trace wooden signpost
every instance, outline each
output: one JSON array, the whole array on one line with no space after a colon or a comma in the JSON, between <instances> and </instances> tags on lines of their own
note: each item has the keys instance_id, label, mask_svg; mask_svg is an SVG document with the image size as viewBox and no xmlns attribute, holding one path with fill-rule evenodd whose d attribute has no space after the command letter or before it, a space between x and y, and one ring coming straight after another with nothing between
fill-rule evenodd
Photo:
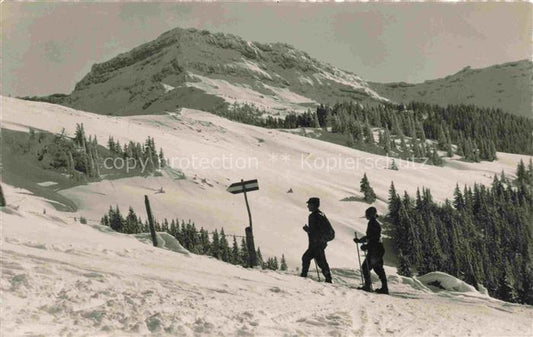
<instances>
[{"instance_id":1,"label":"wooden signpost","mask_svg":"<svg viewBox=\"0 0 533 337\"><path fill-rule=\"evenodd\" d=\"M252 218L249 205L247 196L247 192L259 190L258 182L257 179L245 181L241 179L241 181L236 183L231 184L227 189L228 192L235 194L243 193L247 209L249 220L249 227L245 227L246 238L246 242L249 258L248 264L252 267L257 265L257 258L254 241L253 234Z\"/></svg>"},{"instance_id":2,"label":"wooden signpost","mask_svg":"<svg viewBox=\"0 0 533 337\"><path fill-rule=\"evenodd\" d=\"M151 236L153 244L153 246L157 247L158 245L156 234L154 226L154 221L148 197L149 196L145 195L145 205L147 212L148 220L150 228Z\"/></svg>"},{"instance_id":3,"label":"wooden signpost","mask_svg":"<svg viewBox=\"0 0 533 337\"><path fill-rule=\"evenodd\" d=\"M6 206L6 202L4 196L2 187L0 184L0 207L4 207Z\"/></svg>"}]
</instances>

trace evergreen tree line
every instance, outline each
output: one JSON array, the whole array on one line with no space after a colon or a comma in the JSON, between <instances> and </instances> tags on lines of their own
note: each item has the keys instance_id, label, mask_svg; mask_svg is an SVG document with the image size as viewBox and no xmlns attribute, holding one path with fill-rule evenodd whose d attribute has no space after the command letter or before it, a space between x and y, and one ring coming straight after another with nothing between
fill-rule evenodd
<instances>
[{"instance_id":1,"label":"evergreen tree line","mask_svg":"<svg viewBox=\"0 0 533 337\"><path fill-rule=\"evenodd\" d=\"M401 135L394 140L390 130L386 128L379 132L377 144L374 138L371 122L367 121L363 123L357 121L354 117L342 112L337 114L336 111L322 105L315 111L308 110L304 113L298 114L291 112L284 118L271 116L264 110L258 108L252 104L235 104L217 109L214 113L226 118L243 123L268 128L284 128L291 129L301 127L331 127L332 133L342 133L346 139L346 145L350 147L357 147L365 143L365 150L373 151L372 146L376 149L380 148L388 155L395 156L405 159L421 161L428 157L428 164L442 165L442 160L438 155L436 145L432 146L426 143L426 139L423 134L420 142L416 137L410 140ZM450 157L453 156L451 142L446 147Z\"/></svg>"},{"instance_id":2,"label":"evergreen tree line","mask_svg":"<svg viewBox=\"0 0 533 337\"><path fill-rule=\"evenodd\" d=\"M226 235L223 228L219 231L209 232L203 228L197 229L195 223L190 220L186 221L177 219L172 219L170 224L166 218L161 222L155 221L154 226L156 232L165 232L175 237L182 246L190 252L199 255L207 255L232 264L248 267L249 257L245 238L241 237L240 244L237 240L237 236L233 235ZM114 209L111 205L107 213L102 217L100 223L118 232L129 234L133 234L146 233L150 232L148 221L142 221L141 217L136 215L135 211L130 206L128 213L124 219L117 205ZM257 253L258 264L264 269L279 270L287 270L287 263L283 254L280 261L277 257L270 257L264 260L260 249L258 246ZM229 241L232 236L231 245Z\"/></svg>"},{"instance_id":3,"label":"evergreen tree line","mask_svg":"<svg viewBox=\"0 0 533 337\"><path fill-rule=\"evenodd\" d=\"M437 140L439 150L450 151L451 144L457 144L465 155L468 151L466 142L470 142L472 151L477 151L480 160L494 160L496 151L526 154L533 155L533 120L526 118L509 114L497 109L480 108L472 105L451 105L444 107L416 102L412 102L406 106L396 105L363 106L357 103L350 102L336 103L333 107L321 105L317 109L317 117L321 127L343 128L342 124L352 125L356 122L363 126L368 124L372 126L390 130L392 134L398 137L407 136L412 139L417 138L423 142L427 139ZM468 159L475 160L474 157Z\"/></svg>"},{"instance_id":4,"label":"evergreen tree line","mask_svg":"<svg viewBox=\"0 0 533 337\"><path fill-rule=\"evenodd\" d=\"M243 103L242 105L236 102L231 105L226 105L222 107L218 107L212 111L213 113L228 119L242 123L268 128L281 128L290 129L300 127L320 127L316 113L308 109L305 113L299 114L291 111L285 118L279 117L274 117L267 111L259 108L253 104Z\"/></svg>"},{"instance_id":5,"label":"evergreen tree line","mask_svg":"<svg viewBox=\"0 0 533 337\"><path fill-rule=\"evenodd\" d=\"M418 190L414 200L406 192L401 198L392 183L389 192L388 230L399 256L399 273L411 277L413 267L420 275L433 271L442 271L455 276L478 288L481 284L487 289L490 295L504 301L533 304L533 269L531 257L532 238L530 228L533 218L533 164L530 160L528 167L521 160L517 170L517 177L513 182L502 173L500 177L495 176L491 187L475 184L473 189L465 186L462 190L456 185L453 201L447 200L442 204L434 203L429 189Z\"/></svg>"},{"instance_id":6,"label":"evergreen tree line","mask_svg":"<svg viewBox=\"0 0 533 337\"><path fill-rule=\"evenodd\" d=\"M497 151L533 155L533 120L529 118L513 115L494 108L482 108L472 105L449 105L445 107L418 102L413 102L406 106L419 118L425 118L423 124L427 136L434 139L438 134L440 125L449 129L451 140L457 144L463 139L470 139L478 145L481 150L492 142ZM481 159L485 159L481 154Z\"/></svg>"},{"instance_id":7,"label":"evergreen tree line","mask_svg":"<svg viewBox=\"0 0 533 337\"><path fill-rule=\"evenodd\" d=\"M135 143L131 141L122 147L119 141L110 136L108 140L108 148L110 152L126 159L132 159L136 161L140 161L146 164L146 174L165 167L168 161L164 156L162 148L157 153L155 142L153 137L147 137L143 146L140 142Z\"/></svg>"},{"instance_id":8,"label":"evergreen tree line","mask_svg":"<svg viewBox=\"0 0 533 337\"><path fill-rule=\"evenodd\" d=\"M88 179L100 179L100 169L99 165L101 158L98 149L98 142L96 136L86 136L83 124L77 124L74 137L68 137L64 128L60 134L53 134L46 132L37 132L31 128L27 140L21 144L16 143L12 144L13 150L22 154L31 153L35 158L40 166L46 169L51 169L58 170L66 174L73 179L79 181L85 181Z\"/></svg>"},{"instance_id":9,"label":"evergreen tree line","mask_svg":"<svg viewBox=\"0 0 533 337\"><path fill-rule=\"evenodd\" d=\"M427 113L416 113L411 110L405 110L404 106L385 105L375 106L364 106L351 102L338 103L331 107L321 105L317 109L317 117L321 126L330 127L332 132L346 134L348 144L374 143L371 128L375 126L384 130L379 132L378 145L387 155L414 160L427 158L429 163L435 165L442 165L442 160L436 150L445 151L448 157L452 157L455 152L467 160L475 161L496 159L496 147L493 139L465 137L463 132L450 132L451 127L442 121L437 122L435 118L431 124L428 120ZM456 152L452 144L457 144ZM428 143L427 139L435 140Z\"/></svg>"},{"instance_id":10,"label":"evergreen tree line","mask_svg":"<svg viewBox=\"0 0 533 337\"><path fill-rule=\"evenodd\" d=\"M429 164L442 165L442 160L437 151L445 151L449 158L456 153L468 161L496 160L496 151L523 153L533 152L533 139L531 132L533 125L529 120L520 117L512 124L499 115L516 117L497 110L483 109L472 106L450 106L445 108L413 102L408 106L390 104L377 106L369 105L365 106L352 102L336 103L332 107L321 105L314 111L309 110L303 114L290 113L284 118L276 118L252 104L234 104L217 110L215 113L231 120L268 128L329 127L331 132L346 135L346 146L359 147L364 144L368 150L368 144L381 149L388 155L411 160L426 160ZM501 141L500 134L505 134L506 138L518 137L530 139L520 142L520 146L508 141ZM375 142L372 129L377 127L383 130L379 132L378 143ZM450 115L454 118L440 116L446 114L450 111L461 111ZM480 119L480 113L487 113ZM498 120L496 124L491 124L493 120ZM478 118L476 124L472 118ZM425 142L431 138L434 142ZM481 121L488 124L483 126ZM463 125L464 120L469 122ZM508 126L510 131L505 131ZM529 142L529 147L525 145Z\"/></svg>"},{"instance_id":11,"label":"evergreen tree line","mask_svg":"<svg viewBox=\"0 0 533 337\"><path fill-rule=\"evenodd\" d=\"M73 137L68 137L64 129L60 134L52 134L44 132L37 132L33 129L30 129L28 140L19 146L22 154L30 152L34 153L38 162L45 168L61 170L77 181L98 180L101 176L101 172L105 157L108 153L99 144L96 136L87 137L83 123L77 125ZM122 146L110 136L108 143L108 148L113 155L145 161L147 174L165 166L168 161L164 157L162 149L161 148L158 155L155 149L155 143L153 138L147 137L144 147L137 143L131 142Z\"/></svg>"}]
</instances>

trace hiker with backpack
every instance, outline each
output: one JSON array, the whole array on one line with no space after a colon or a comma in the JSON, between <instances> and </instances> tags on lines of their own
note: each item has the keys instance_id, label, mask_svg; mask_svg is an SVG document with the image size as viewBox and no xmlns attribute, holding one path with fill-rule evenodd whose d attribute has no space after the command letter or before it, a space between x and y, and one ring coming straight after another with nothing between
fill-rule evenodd
<instances>
[{"instance_id":1,"label":"hiker with backpack","mask_svg":"<svg viewBox=\"0 0 533 337\"><path fill-rule=\"evenodd\" d=\"M319 210L320 202L319 198L312 197L307 201L307 205L310 212L308 220L308 225L303 226L303 230L307 232L309 240L309 245L302 257L302 269L301 276L306 278L308 272L311 260L314 259L320 268L325 278L325 282L332 283L331 273L326 258L324 249L327 247L327 242L334 239L335 233L327 217Z\"/></svg>"},{"instance_id":2,"label":"hiker with backpack","mask_svg":"<svg viewBox=\"0 0 533 337\"><path fill-rule=\"evenodd\" d=\"M359 239L355 238L354 240L355 244L362 243L361 249L367 251L366 257L363 263L362 269L364 278L364 286L360 289L371 292L373 291L371 282L370 273L372 269L377 273L380 279L382 286L381 288L376 290L376 293L389 294L386 275L383 266L383 257L385 252L384 247L381 241L381 226L377 219L377 211L375 207L369 207L365 213L365 217L369 220L366 234L367 235Z\"/></svg>"}]
</instances>

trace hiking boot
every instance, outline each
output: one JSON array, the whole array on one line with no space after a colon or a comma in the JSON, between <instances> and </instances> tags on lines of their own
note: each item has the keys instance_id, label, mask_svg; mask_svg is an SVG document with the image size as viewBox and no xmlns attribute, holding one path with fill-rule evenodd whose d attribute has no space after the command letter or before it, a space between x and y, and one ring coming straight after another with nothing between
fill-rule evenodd
<instances>
[{"instance_id":1,"label":"hiking boot","mask_svg":"<svg viewBox=\"0 0 533 337\"><path fill-rule=\"evenodd\" d=\"M363 285L364 286L358 288L358 289L368 292L373 292L373 289L371 285L370 284L367 284Z\"/></svg>"},{"instance_id":2,"label":"hiking boot","mask_svg":"<svg viewBox=\"0 0 533 337\"><path fill-rule=\"evenodd\" d=\"M388 279L384 278L380 280L382 285L381 288L376 290L376 293L383 294L389 294L387 280Z\"/></svg>"},{"instance_id":3,"label":"hiking boot","mask_svg":"<svg viewBox=\"0 0 533 337\"><path fill-rule=\"evenodd\" d=\"M303 271L300 275L300 277L306 278L307 277L307 273L303 273Z\"/></svg>"},{"instance_id":4,"label":"hiking boot","mask_svg":"<svg viewBox=\"0 0 533 337\"><path fill-rule=\"evenodd\" d=\"M328 274L326 274L325 277L325 282L328 283L332 283L332 277L330 273Z\"/></svg>"},{"instance_id":5,"label":"hiking boot","mask_svg":"<svg viewBox=\"0 0 533 337\"><path fill-rule=\"evenodd\" d=\"M389 294L389 292L388 288L384 287L381 288L376 290L375 292L379 294Z\"/></svg>"}]
</instances>

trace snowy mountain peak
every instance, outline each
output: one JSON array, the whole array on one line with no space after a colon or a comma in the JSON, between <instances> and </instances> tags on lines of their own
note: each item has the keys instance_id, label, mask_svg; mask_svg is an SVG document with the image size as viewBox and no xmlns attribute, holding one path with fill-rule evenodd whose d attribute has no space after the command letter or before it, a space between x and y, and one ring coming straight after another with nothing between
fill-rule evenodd
<instances>
[{"instance_id":1,"label":"snowy mountain peak","mask_svg":"<svg viewBox=\"0 0 533 337\"><path fill-rule=\"evenodd\" d=\"M388 101L369 87L365 81L355 75L314 59L305 52L283 43L264 43L248 41L231 34L213 33L203 30L177 28L163 34L156 39L117 56L105 62L93 65L90 72L78 83L71 95L58 97L54 102L79 109L103 114L120 115L148 114L172 111L179 107L186 107L212 111L225 104L240 103L252 104L275 115L304 111L321 103L333 103L344 100L355 100L361 102Z\"/></svg>"}]
</instances>

